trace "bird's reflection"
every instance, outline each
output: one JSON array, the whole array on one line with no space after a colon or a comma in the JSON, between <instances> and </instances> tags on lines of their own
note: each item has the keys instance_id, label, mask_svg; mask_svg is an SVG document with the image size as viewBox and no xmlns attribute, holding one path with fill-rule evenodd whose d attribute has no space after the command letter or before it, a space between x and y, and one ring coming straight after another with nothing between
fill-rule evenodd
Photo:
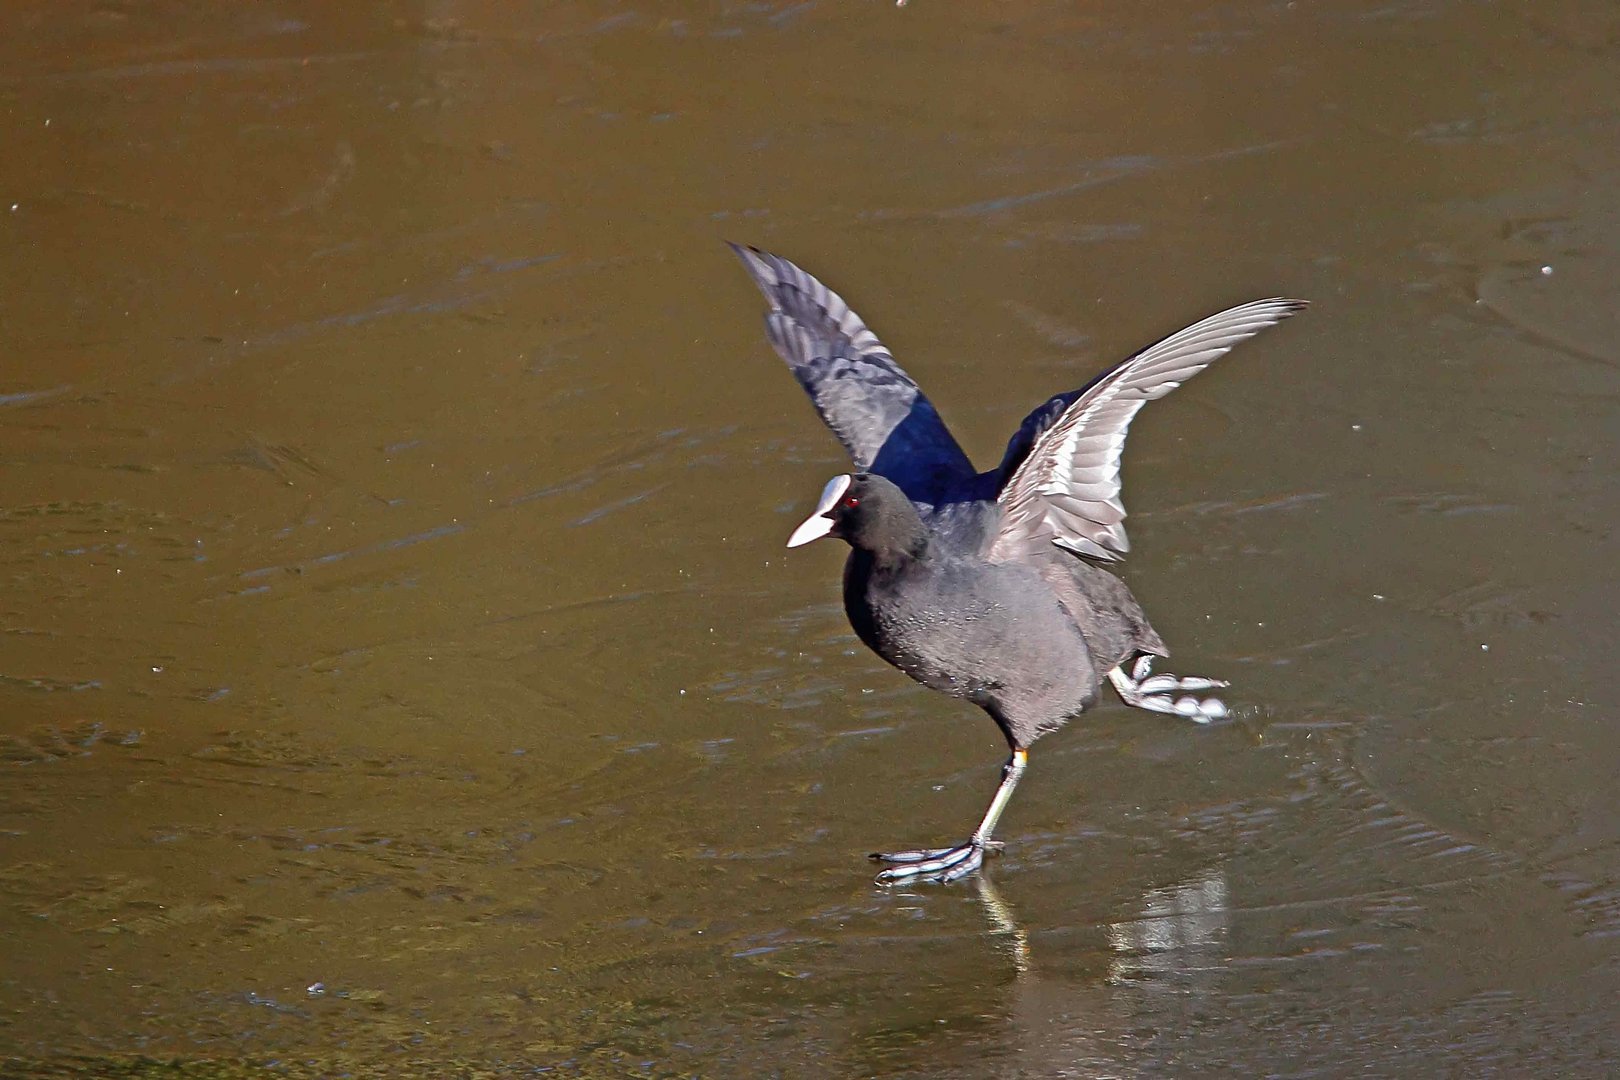
<instances>
[{"instance_id":1,"label":"bird's reflection","mask_svg":"<svg viewBox=\"0 0 1620 1080\"><path fill-rule=\"evenodd\" d=\"M970 878L984 921L980 930L994 947L1000 972L986 972L982 961L956 978L944 980L928 994L907 999L894 1016L885 1016L871 1036L872 1072L879 1072L896 1039L916 1040L922 1030L940 1037L927 1040L933 1073L975 1075L992 1061L990 1075L1143 1076L1140 1063L1201 1022L1227 973L1225 958L1232 932L1228 877L1220 865L1197 867L1173 884L1129 887L1122 897L1098 874L1089 884L1105 916L1062 919L1061 908L1052 908L1049 896L1029 896L1033 930L987 870ZM1014 897L1023 881L1007 885Z\"/></svg>"},{"instance_id":2,"label":"bird's reflection","mask_svg":"<svg viewBox=\"0 0 1620 1080\"><path fill-rule=\"evenodd\" d=\"M1148 891L1141 899L1141 916L1108 924L1108 938L1116 955L1110 966L1111 982L1139 978L1144 975L1182 975L1205 968L1205 961L1220 951L1228 929L1228 885L1222 868L1216 865L1205 869L1198 879Z\"/></svg>"},{"instance_id":3,"label":"bird's reflection","mask_svg":"<svg viewBox=\"0 0 1620 1080\"><path fill-rule=\"evenodd\" d=\"M1207 867L1194 879L1145 891L1137 904L1139 914L1106 924L1104 930L1114 955L1109 964L1108 982L1137 981L1144 976L1183 976L1208 967L1207 962L1220 954L1229 928L1228 883L1222 866ZM1014 909L985 872L974 878L992 936L1005 941L1016 972L1021 976L1033 971L1034 958L1028 931L1021 925Z\"/></svg>"},{"instance_id":4,"label":"bird's reflection","mask_svg":"<svg viewBox=\"0 0 1620 1080\"><path fill-rule=\"evenodd\" d=\"M1225 969L1219 958L1228 938L1228 881L1221 867L1213 865L1176 884L1146 889L1126 904L1123 917L1089 925L1057 927L1032 935L987 872L974 878L990 935L1011 958L1011 984L1005 988L1002 1002L1006 1028L1002 1045L1023 1071L1042 1075L1056 1071L1066 1075L1136 1075L1132 1048L1143 1032L1184 1031L1196 1021ZM1037 947L1046 951L1045 964L1037 964Z\"/></svg>"},{"instance_id":5,"label":"bird's reflection","mask_svg":"<svg viewBox=\"0 0 1620 1080\"><path fill-rule=\"evenodd\" d=\"M1027 973L1031 966L1029 941L1027 932L1018 924L1014 912L994 885L987 874L982 872L974 877L979 897L991 926L991 934L1005 941L1012 957L1016 973L1020 975Z\"/></svg>"}]
</instances>

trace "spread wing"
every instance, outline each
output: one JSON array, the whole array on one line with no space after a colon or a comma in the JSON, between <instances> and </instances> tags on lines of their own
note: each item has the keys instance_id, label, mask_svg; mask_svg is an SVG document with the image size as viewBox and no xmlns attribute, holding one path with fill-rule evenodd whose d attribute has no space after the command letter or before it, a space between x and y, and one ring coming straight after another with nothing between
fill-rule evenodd
<instances>
[{"instance_id":1,"label":"spread wing","mask_svg":"<svg viewBox=\"0 0 1620 1080\"><path fill-rule=\"evenodd\" d=\"M1305 301L1275 298L1251 302L1213 315L1135 354L1078 391L1055 398L1033 412L1009 444L998 499L1004 515L988 555L994 561L1006 561L1056 545L1099 560L1118 560L1130 547L1122 526L1126 513L1120 497L1120 458L1130 423L1145 402L1164 396L1239 343L1305 308Z\"/></svg>"},{"instance_id":2,"label":"spread wing","mask_svg":"<svg viewBox=\"0 0 1620 1080\"><path fill-rule=\"evenodd\" d=\"M976 477L972 465L929 401L874 334L839 296L789 260L733 243L732 247L769 303L765 326L771 343L804 388L826 424L844 445L858 470L880 474L899 486L913 501L936 504L953 488L962 491Z\"/></svg>"}]
</instances>

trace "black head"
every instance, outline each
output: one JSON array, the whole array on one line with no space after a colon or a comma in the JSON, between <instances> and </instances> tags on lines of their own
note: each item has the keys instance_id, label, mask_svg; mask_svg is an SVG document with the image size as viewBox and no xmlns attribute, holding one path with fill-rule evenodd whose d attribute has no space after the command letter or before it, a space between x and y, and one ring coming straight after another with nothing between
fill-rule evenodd
<instances>
[{"instance_id":1,"label":"black head","mask_svg":"<svg viewBox=\"0 0 1620 1080\"><path fill-rule=\"evenodd\" d=\"M797 547L825 536L841 537L854 547L880 554L919 554L926 543L927 534L915 506L899 488L883 477L873 474L853 474L834 477L825 487L816 509L790 536L787 547Z\"/></svg>"}]
</instances>

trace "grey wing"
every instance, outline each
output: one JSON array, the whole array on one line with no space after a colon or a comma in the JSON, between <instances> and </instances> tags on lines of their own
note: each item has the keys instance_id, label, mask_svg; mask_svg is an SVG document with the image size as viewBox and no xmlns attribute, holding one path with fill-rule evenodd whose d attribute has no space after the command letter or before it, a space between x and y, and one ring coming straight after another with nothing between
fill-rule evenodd
<instances>
[{"instance_id":1,"label":"grey wing","mask_svg":"<svg viewBox=\"0 0 1620 1080\"><path fill-rule=\"evenodd\" d=\"M988 551L991 559L1003 562L1056 544L1086 557L1115 561L1130 549L1122 524L1126 514L1120 495L1120 459L1130 423L1145 402L1163 397L1239 343L1305 308L1305 301L1275 298L1251 302L1213 315L1137 353L1075 393L1054 398L1031 415L1009 445L1006 466L1015 470L1005 478L997 496L1004 515ZM1027 436L1029 444L1019 461L1020 439Z\"/></svg>"},{"instance_id":2,"label":"grey wing","mask_svg":"<svg viewBox=\"0 0 1620 1080\"><path fill-rule=\"evenodd\" d=\"M826 424L844 445L858 470L884 475L915 501L934 504L953 487L972 483L975 474L972 465L927 398L881 342L839 296L792 262L753 248L730 244L771 306L766 318L767 337L810 397Z\"/></svg>"}]
</instances>

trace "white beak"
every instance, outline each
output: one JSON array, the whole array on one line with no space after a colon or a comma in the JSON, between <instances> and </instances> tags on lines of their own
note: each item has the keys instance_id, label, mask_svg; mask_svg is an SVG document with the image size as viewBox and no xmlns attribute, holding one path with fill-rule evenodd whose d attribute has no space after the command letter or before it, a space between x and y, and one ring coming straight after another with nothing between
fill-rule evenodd
<instances>
[{"instance_id":1,"label":"white beak","mask_svg":"<svg viewBox=\"0 0 1620 1080\"><path fill-rule=\"evenodd\" d=\"M815 511L793 531L787 542L787 548L799 547L829 534L835 523L830 513L851 485L851 476L841 475L833 478L825 487Z\"/></svg>"}]
</instances>

